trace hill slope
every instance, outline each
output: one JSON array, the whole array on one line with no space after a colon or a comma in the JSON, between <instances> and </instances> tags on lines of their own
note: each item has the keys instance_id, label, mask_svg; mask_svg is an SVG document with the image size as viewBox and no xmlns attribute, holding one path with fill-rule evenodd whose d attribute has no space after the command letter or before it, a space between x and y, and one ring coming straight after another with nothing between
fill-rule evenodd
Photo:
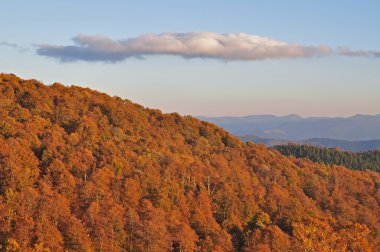
<instances>
[{"instance_id":1,"label":"hill slope","mask_svg":"<svg viewBox=\"0 0 380 252\"><path fill-rule=\"evenodd\" d=\"M353 171L345 168L312 163L308 161L287 158L261 145L246 144L214 125L191 118L144 108L131 102L80 87L65 87L60 84L46 86L34 80L25 81L13 75L1 74L0 82L0 243L4 251L41 251L46 248L55 251L248 251L289 251L334 250L367 251L380 249L380 177L378 173Z\"/></svg>"}]
</instances>

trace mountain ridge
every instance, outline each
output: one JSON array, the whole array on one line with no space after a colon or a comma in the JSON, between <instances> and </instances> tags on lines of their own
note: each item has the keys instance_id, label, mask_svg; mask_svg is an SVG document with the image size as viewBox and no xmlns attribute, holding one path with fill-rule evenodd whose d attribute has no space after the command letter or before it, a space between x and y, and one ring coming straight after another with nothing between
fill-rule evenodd
<instances>
[{"instance_id":1,"label":"mountain ridge","mask_svg":"<svg viewBox=\"0 0 380 252\"><path fill-rule=\"evenodd\" d=\"M241 116L211 116L197 115L193 117L200 118L209 118L213 119L224 118L230 118L234 119L245 118L265 117L270 118L284 118L305 119L347 119L361 117L380 117L380 113L376 114L368 114L358 113L353 115L347 116L301 116L297 114L293 113L289 113L291 114L282 115L268 114L253 114Z\"/></svg>"},{"instance_id":2,"label":"mountain ridge","mask_svg":"<svg viewBox=\"0 0 380 252\"><path fill-rule=\"evenodd\" d=\"M313 138L331 138L349 141L363 141L367 140L380 139L380 114L374 115L364 115L358 114L350 117L310 117L304 118L294 115L277 117L272 115L237 117L197 117L203 120L211 122L224 128L228 131L237 136L250 135L255 135L262 138L282 139L300 141Z\"/></svg>"},{"instance_id":3,"label":"mountain ridge","mask_svg":"<svg viewBox=\"0 0 380 252\"><path fill-rule=\"evenodd\" d=\"M247 135L238 137L244 142L251 141L255 143L264 144L269 147L272 147L277 145L296 144L306 145L310 145L329 148L339 148L346 151L360 152L365 151L376 150L380 149L380 139L369 140L363 141L351 141L335 139L325 138L313 138L299 141L293 140L280 139L262 138L252 135Z\"/></svg>"}]
</instances>

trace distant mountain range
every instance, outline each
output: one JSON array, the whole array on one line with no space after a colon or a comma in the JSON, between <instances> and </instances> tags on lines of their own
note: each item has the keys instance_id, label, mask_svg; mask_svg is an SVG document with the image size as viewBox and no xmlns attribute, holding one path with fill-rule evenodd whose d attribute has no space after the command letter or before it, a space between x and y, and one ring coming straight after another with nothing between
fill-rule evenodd
<instances>
[{"instance_id":1,"label":"distant mountain range","mask_svg":"<svg viewBox=\"0 0 380 252\"><path fill-rule=\"evenodd\" d=\"M238 137L245 142L250 141L257 143L264 144L267 146L271 147L279 145L294 144L307 145L311 145L320 147L335 148L339 148L346 151L359 152L371 150L376 150L380 149L380 139L375 140L357 141L353 141L341 140L325 138L315 138L299 141L279 139L262 138L252 135L247 135Z\"/></svg>"},{"instance_id":2,"label":"distant mountain range","mask_svg":"<svg viewBox=\"0 0 380 252\"><path fill-rule=\"evenodd\" d=\"M253 115L242 117L206 117L200 116L198 118L215 124L238 136L245 141L252 141L258 143L263 143L269 146L291 143L307 144L326 147L339 147L344 150L355 151L362 151L380 149L380 114L376 115L357 115L350 117L315 117L303 118L297 115L292 114L285 116L263 115Z\"/></svg>"}]
</instances>

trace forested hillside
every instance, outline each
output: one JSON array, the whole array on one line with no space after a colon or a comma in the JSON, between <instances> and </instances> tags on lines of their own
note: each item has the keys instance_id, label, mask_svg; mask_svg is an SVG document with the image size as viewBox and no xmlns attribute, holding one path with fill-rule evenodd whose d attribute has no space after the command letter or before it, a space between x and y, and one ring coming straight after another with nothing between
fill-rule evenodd
<instances>
[{"instance_id":1,"label":"forested hillside","mask_svg":"<svg viewBox=\"0 0 380 252\"><path fill-rule=\"evenodd\" d=\"M23 80L13 75L1 74L0 79L0 242L2 251L380 251L380 174L370 171L355 171L342 167L325 165L283 156L278 152L259 145L242 142L222 129L190 117L162 113L158 110L149 109L125 100L80 87L66 87L60 84L46 86L34 80Z\"/></svg>"},{"instance_id":2,"label":"forested hillside","mask_svg":"<svg viewBox=\"0 0 380 252\"><path fill-rule=\"evenodd\" d=\"M291 144L287 145L280 145L272 147L277 150L282 154L288 156L294 156L298 158L307 158L315 162L322 162L327 164L331 164L340 165L356 170L371 170L375 171L380 172L380 150L355 153L351 152L344 151L334 148L327 148L317 147L309 145L302 145Z\"/></svg>"}]
</instances>

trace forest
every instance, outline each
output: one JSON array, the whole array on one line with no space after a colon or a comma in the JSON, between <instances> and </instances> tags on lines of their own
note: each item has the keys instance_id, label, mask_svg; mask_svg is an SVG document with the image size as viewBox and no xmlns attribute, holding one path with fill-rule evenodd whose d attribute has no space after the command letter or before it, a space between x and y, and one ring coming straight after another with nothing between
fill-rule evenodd
<instances>
[{"instance_id":1,"label":"forest","mask_svg":"<svg viewBox=\"0 0 380 252\"><path fill-rule=\"evenodd\" d=\"M57 83L47 86L36 80L24 80L12 74L0 74L0 251L239 251L380 251L380 174L371 170L359 171L335 165L328 165L281 155L279 151L251 143L245 143L215 125L175 113L165 114L158 110L146 108L130 101L77 86L67 86Z\"/></svg>"},{"instance_id":2,"label":"forest","mask_svg":"<svg viewBox=\"0 0 380 252\"><path fill-rule=\"evenodd\" d=\"M326 148L307 145L287 144L289 145L280 145L272 147L277 150L282 154L286 156L293 156L297 158L307 158L314 162L320 162L328 164L341 165L351 169L358 170L370 170L380 172L380 150L361 152L355 152L343 151L336 148Z\"/></svg>"}]
</instances>

